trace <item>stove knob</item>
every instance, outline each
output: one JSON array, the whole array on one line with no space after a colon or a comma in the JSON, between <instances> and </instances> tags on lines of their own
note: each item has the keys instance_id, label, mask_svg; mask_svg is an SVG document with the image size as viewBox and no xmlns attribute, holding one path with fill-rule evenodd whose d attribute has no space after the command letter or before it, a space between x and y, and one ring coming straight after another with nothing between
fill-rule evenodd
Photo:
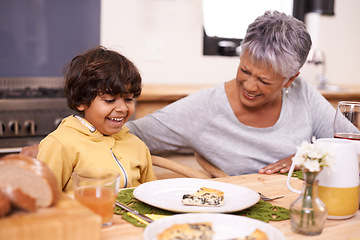
<instances>
[{"instance_id":1,"label":"stove knob","mask_svg":"<svg viewBox=\"0 0 360 240\"><path fill-rule=\"evenodd\" d=\"M36 127L37 127L34 121L32 120L29 120L25 121L24 125L26 129L31 135L35 135Z\"/></svg>"},{"instance_id":2,"label":"stove knob","mask_svg":"<svg viewBox=\"0 0 360 240\"><path fill-rule=\"evenodd\" d=\"M0 120L0 136L3 135L4 135L5 127L5 126Z\"/></svg>"},{"instance_id":3,"label":"stove knob","mask_svg":"<svg viewBox=\"0 0 360 240\"><path fill-rule=\"evenodd\" d=\"M16 135L18 135L20 130L20 126L17 120L13 120L15 121L10 121L9 124L9 126L12 132Z\"/></svg>"}]
</instances>

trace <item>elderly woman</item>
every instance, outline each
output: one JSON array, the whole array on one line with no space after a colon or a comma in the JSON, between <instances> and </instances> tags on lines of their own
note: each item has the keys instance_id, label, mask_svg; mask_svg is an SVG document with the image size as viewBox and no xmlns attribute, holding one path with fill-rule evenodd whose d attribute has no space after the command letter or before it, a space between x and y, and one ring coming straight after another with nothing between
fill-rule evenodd
<instances>
[{"instance_id":1,"label":"elderly woman","mask_svg":"<svg viewBox=\"0 0 360 240\"><path fill-rule=\"evenodd\" d=\"M335 110L317 90L298 77L300 69L306 61L311 45L311 39L303 22L279 12L273 11L260 16L249 26L245 37L241 45L240 63L235 79L219 84L213 88L200 91L169 105L161 110L127 124L131 132L141 138L147 145L152 153L171 152L182 152L194 150L214 165L229 175L237 175L257 172L271 174L279 171L287 173L291 164L291 158L302 141L310 141L313 135L317 138L333 136L332 126L335 114Z\"/></svg>"},{"instance_id":2,"label":"elderly woman","mask_svg":"<svg viewBox=\"0 0 360 240\"><path fill-rule=\"evenodd\" d=\"M274 11L265 13L249 25L246 35L241 45L240 63L235 79L220 84L210 89L205 89L180 100L152 114L126 124L130 131L144 141L153 154L165 152L182 152L195 151L214 165L229 175L237 175L257 172L271 174L279 171L287 173L291 164L291 158L295 154L297 146L301 145L302 141L310 141L313 136L320 138L333 136L333 122L335 114L335 110L327 100L312 86L302 79L298 78L300 69L306 61L311 45L311 39L304 24L291 16Z\"/></svg>"}]
</instances>

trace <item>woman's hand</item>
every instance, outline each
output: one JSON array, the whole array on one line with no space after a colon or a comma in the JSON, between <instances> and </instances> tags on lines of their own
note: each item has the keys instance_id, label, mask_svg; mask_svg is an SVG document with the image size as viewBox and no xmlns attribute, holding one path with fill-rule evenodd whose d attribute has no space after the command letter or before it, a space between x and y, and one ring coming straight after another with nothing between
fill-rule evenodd
<instances>
[{"instance_id":1,"label":"woman's hand","mask_svg":"<svg viewBox=\"0 0 360 240\"><path fill-rule=\"evenodd\" d=\"M263 168L258 171L261 174L273 174L278 172L285 173L289 171L292 163L292 159L294 155L287 157L280 160ZM295 170L298 170L297 166L296 168L295 166Z\"/></svg>"}]
</instances>

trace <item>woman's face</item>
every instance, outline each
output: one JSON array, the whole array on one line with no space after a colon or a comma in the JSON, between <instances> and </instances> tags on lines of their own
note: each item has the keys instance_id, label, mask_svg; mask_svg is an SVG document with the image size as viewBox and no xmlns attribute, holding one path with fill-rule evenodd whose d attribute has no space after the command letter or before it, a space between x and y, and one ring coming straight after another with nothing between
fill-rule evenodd
<instances>
[{"instance_id":1,"label":"woman's face","mask_svg":"<svg viewBox=\"0 0 360 240\"><path fill-rule=\"evenodd\" d=\"M100 132L105 135L112 135L117 133L121 130L123 126L129 119L135 111L135 105L134 101L133 94L127 94L122 97L120 95L114 96L107 94L97 95L96 97L89 106L82 105L77 108L84 113L84 118L96 128Z\"/></svg>"},{"instance_id":2,"label":"woman's face","mask_svg":"<svg viewBox=\"0 0 360 240\"><path fill-rule=\"evenodd\" d=\"M244 106L248 108L261 108L265 107L269 104L276 103L277 101L281 100L282 88L290 86L295 77L288 79L280 75L276 74L272 71L272 68L265 65L255 65L251 62L247 51L240 58L240 62L236 78L238 92L240 99L240 103Z\"/></svg>"}]
</instances>

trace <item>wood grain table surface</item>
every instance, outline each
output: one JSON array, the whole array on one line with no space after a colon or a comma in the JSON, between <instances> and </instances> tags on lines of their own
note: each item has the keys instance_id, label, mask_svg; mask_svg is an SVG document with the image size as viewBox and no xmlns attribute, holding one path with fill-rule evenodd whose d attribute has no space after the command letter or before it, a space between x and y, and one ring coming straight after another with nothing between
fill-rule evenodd
<instances>
[{"instance_id":1,"label":"wood grain table surface","mask_svg":"<svg viewBox=\"0 0 360 240\"><path fill-rule=\"evenodd\" d=\"M286 185L286 176L279 174L270 175L258 174L250 174L248 175L244 175L212 179L215 181L230 183L250 188L267 196L272 197L280 195L284 195L286 197L270 202L274 205L289 208L291 203L298 198L299 195L290 191ZM344 220L326 220L325 227L322 233L316 236L306 236L297 234L291 231L290 220L278 221L271 221L270 224L280 230L285 236L285 238L291 240L303 239L350 240L360 240L360 212L358 211L354 217ZM101 229L101 240L115 240L119 239L124 240L141 240L144 228L136 227L133 225L122 219L120 215L114 215L114 224L110 227ZM300 190L302 186L302 181L296 178L292 178L292 185L293 187Z\"/></svg>"}]
</instances>

